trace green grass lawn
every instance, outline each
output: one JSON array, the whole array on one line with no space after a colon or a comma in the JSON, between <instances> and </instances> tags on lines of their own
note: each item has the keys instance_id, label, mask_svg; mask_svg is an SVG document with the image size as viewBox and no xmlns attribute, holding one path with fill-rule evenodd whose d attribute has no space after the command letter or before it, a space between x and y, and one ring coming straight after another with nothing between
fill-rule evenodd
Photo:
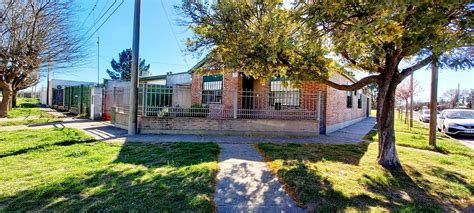
<instances>
[{"instance_id":1,"label":"green grass lawn","mask_svg":"<svg viewBox=\"0 0 474 213\"><path fill-rule=\"evenodd\" d=\"M62 119L43 111L38 108L39 99L23 98L19 98L17 101L17 107L10 110L7 115L7 120L0 121L0 126L8 126L23 125L38 124L54 122L62 121Z\"/></svg>"},{"instance_id":2,"label":"green grass lawn","mask_svg":"<svg viewBox=\"0 0 474 213\"><path fill-rule=\"evenodd\" d=\"M279 177L293 197L303 205L315 206L318 211L333 211L337 210L346 211L358 210L379 211L403 211L407 212L418 211L427 212L448 211L466 211L474 207L474 151L457 142L439 134L438 148L430 147L427 139L428 129L415 122L414 127L411 131L397 119L396 124L396 140L398 153L403 167L403 171L391 171L383 168L376 163L378 144L363 142L355 145L299 144L281 144L261 143L256 146L264 156L269 166ZM371 139L378 139L374 131L365 138Z\"/></svg>"},{"instance_id":3,"label":"green grass lawn","mask_svg":"<svg viewBox=\"0 0 474 213\"><path fill-rule=\"evenodd\" d=\"M172 143L152 144L95 142L83 133L73 129L20 130L0 133L0 211L42 211L46 210L71 211L89 210L114 211L148 210L159 211L204 211L208 212L213 210L212 199L215 183L214 177L217 171L217 165L218 145L211 143Z\"/></svg>"},{"instance_id":4,"label":"green grass lawn","mask_svg":"<svg viewBox=\"0 0 474 213\"><path fill-rule=\"evenodd\" d=\"M258 149L262 152L272 171L276 173L294 198L302 204L315 206L318 211L366 211L403 211L410 212L415 211L428 212L464 210L470 206L474 206L474 158L456 154L445 154L399 146L398 151L404 170L396 172L384 169L376 163L377 143L361 143L356 145L294 144L276 144L262 143L257 145Z\"/></svg>"},{"instance_id":5,"label":"green grass lawn","mask_svg":"<svg viewBox=\"0 0 474 213\"><path fill-rule=\"evenodd\" d=\"M413 121L413 127L411 128L396 116L395 121L396 143L400 146L412 147L415 148L429 150L446 154L464 154L474 158L474 154L469 147L463 145L455 140L448 137L441 132L437 132L437 147L430 146L428 141L429 135L429 128L425 125L421 124L417 121ZM378 140L378 134L369 134L365 139L376 141Z\"/></svg>"}]
</instances>

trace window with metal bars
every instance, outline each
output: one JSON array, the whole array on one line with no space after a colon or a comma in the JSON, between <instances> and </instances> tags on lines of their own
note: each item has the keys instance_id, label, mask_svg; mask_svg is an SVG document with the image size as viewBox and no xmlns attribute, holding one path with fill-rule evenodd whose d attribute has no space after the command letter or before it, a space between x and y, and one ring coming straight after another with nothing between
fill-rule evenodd
<instances>
[{"instance_id":1,"label":"window with metal bars","mask_svg":"<svg viewBox=\"0 0 474 213\"><path fill-rule=\"evenodd\" d=\"M277 105L284 106L300 106L300 96L301 94L300 89L297 88L292 86L290 80L285 83L279 79L273 79L270 83L270 104L273 106Z\"/></svg>"},{"instance_id":2,"label":"window with metal bars","mask_svg":"<svg viewBox=\"0 0 474 213\"><path fill-rule=\"evenodd\" d=\"M358 108L361 109L362 107L362 95L360 92L358 95Z\"/></svg>"},{"instance_id":3,"label":"window with metal bars","mask_svg":"<svg viewBox=\"0 0 474 213\"><path fill-rule=\"evenodd\" d=\"M353 106L353 93L352 91L348 91L347 94L347 108L352 108Z\"/></svg>"},{"instance_id":4,"label":"window with metal bars","mask_svg":"<svg viewBox=\"0 0 474 213\"><path fill-rule=\"evenodd\" d=\"M221 103L222 101L222 92L223 80L222 75L215 75L211 76L204 76L203 78L202 93L202 103L204 104L217 103Z\"/></svg>"}]
</instances>

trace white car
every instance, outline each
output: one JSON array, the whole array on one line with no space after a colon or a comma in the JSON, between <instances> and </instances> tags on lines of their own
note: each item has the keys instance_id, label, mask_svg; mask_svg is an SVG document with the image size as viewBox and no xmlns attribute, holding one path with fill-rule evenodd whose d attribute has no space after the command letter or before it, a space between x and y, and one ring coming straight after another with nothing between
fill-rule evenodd
<instances>
[{"instance_id":1,"label":"white car","mask_svg":"<svg viewBox=\"0 0 474 213\"><path fill-rule=\"evenodd\" d=\"M430 110L428 109L423 109L418 113L420 113L419 118L420 121L423 122L429 122L430 118Z\"/></svg>"},{"instance_id":2,"label":"white car","mask_svg":"<svg viewBox=\"0 0 474 213\"><path fill-rule=\"evenodd\" d=\"M418 113L420 114L419 117L419 121L424 122L429 122L430 120L430 110L428 109L423 109ZM439 115L439 111L436 111L437 116Z\"/></svg>"},{"instance_id":3,"label":"white car","mask_svg":"<svg viewBox=\"0 0 474 213\"><path fill-rule=\"evenodd\" d=\"M474 135L474 110L462 109L450 109L442 111L437 120L437 129L447 134L451 134Z\"/></svg>"}]
</instances>

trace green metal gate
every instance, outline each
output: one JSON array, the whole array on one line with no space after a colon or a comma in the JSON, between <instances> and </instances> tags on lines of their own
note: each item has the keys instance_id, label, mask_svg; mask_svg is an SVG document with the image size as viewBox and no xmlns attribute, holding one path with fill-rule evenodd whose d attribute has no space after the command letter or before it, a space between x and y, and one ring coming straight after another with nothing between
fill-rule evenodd
<instances>
[{"instance_id":1,"label":"green metal gate","mask_svg":"<svg viewBox=\"0 0 474 213\"><path fill-rule=\"evenodd\" d=\"M65 107L69 112L80 115L90 116L91 98L91 90L92 90L91 86L83 85L79 85L81 86L69 86L65 88L64 93L64 99Z\"/></svg>"}]
</instances>

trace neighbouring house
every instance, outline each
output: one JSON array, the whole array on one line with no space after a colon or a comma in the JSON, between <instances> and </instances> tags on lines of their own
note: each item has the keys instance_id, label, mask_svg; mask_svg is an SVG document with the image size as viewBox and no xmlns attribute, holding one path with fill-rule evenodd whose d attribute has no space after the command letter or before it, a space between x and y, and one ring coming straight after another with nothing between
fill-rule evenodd
<instances>
[{"instance_id":1,"label":"neighbouring house","mask_svg":"<svg viewBox=\"0 0 474 213\"><path fill-rule=\"evenodd\" d=\"M257 134L286 135L302 135L313 136L330 133L361 120L370 115L370 97L365 89L356 91L340 91L323 84L313 81L303 81L300 87L294 87L291 83L283 79L275 78L269 80L255 79L240 72L227 72L223 74L219 71L206 70L202 61L188 72L190 82L172 85L160 83L163 87L154 86L151 90L149 83L145 84L147 88L140 90L147 92L139 94L139 132L144 133L155 133L159 134L174 133L203 134L242 134L253 135ZM113 124L126 128L128 120L127 104L113 104L118 110L114 117ZM336 73L330 77L332 81L342 84L349 84L355 82L353 78L343 74ZM164 77L146 77L147 82L159 83ZM199 68L203 71L195 72Z\"/></svg>"},{"instance_id":2,"label":"neighbouring house","mask_svg":"<svg viewBox=\"0 0 474 213\"><path fill-rule=\"evenodd\" d=\"M63 92L65 87L68 86L92 85L94 85L94 83L90 82L76 81L68 80L52 79L49 83L49 88L45 87L46 88L41 88L40 95L40 103L45 105L56 106L63 106L64 104L64 96Z\"/></svg>"},{"instance_id":3,"label":"neighbouring house","mask_svg":"<svg viewBox=\"0 0 474 213\"><path fill-rule=\"evenodd\" d=\"M158 109L156 104L161 106L168 105L178 105L188 107L191 105L191 95L190 91L191 79L191 74L187 72L175 73L169 72L163 75L148 76L140 77L138 93L138 101L140 106L139 111L140 114L148 109L147 115L154 115ZM107 80L104 82L103 109L103 114L102 118L105 120L114 120L116 113L124 113L128 111L129 95L130 81L116 80ZM143 100L145 100L145 104L146 108L144 110ZM176 97L172 99L172 95L181 97L180 98ZM176 92L173 94L171 92L174 88ZM143 98L145 93L148 98ZM146 89L146 93L142 92Z\"/></svg>"}]
</instances>

